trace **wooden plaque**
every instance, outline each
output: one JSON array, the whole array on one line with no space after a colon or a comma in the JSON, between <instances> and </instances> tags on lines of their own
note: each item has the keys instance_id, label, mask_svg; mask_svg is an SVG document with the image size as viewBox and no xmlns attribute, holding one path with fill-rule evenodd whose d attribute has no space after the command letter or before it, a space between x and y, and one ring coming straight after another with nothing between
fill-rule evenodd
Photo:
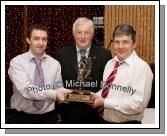
<instances>
[{"instance_id":1,"label":"wooden plaque","mask_svg":"<svg viewBox=\"0 0 167 136\"><path fill-rule=\"evenodd\" d=\"M73 90L73 92L67 94L66 99L66 101L70 101L81 102L90 103L94 103L94 96L90 94L90 91L84 90L75 90L77 89Z\"/></svg>"}]
</instances>

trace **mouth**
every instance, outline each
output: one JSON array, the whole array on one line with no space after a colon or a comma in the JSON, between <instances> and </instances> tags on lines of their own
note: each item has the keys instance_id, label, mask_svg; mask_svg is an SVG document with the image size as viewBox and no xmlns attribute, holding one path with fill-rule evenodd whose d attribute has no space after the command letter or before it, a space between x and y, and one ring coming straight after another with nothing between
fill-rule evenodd
<instances>
[{"instance_id":1,"label":"mouth","mask_svg":"<svg viewBox=\"0 0 167 136\"><path fill-rule=\"evenodd\" d=\"M41 49L45 48L43 46L39 46L35 48Z\"/></svg>"},{"instance_id":2,"label":"mouth","mask_svg":"<svg viewBox=\"0 0 167 136\"><path fill-rule=\"evenodd\" d=\"M80 40L81 43L85 43L87 41L85 40Z\"/></svg>"},{"instance_id":3,"label":"mouth","mask_svg":"<svg viewBox=\"0 0 167 136\"><path fill-rule=\"evenodd\" d=\"M124 51L119 50L118 52L117 50L117 53L122 54L126 52Z\"/></svg>"}]
</instances>

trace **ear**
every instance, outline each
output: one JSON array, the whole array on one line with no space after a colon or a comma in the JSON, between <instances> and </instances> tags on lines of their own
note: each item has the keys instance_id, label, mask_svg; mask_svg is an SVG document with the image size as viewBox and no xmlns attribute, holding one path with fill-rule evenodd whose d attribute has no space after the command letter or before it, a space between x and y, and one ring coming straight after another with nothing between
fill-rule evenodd
<instances>
[{"instance_id":1,"label":"ear","mask_svg":"<svg viewBox=\"0 0 167 136\"><path fill-rule=\"evenodd\" d=\"M72 32L74 38L76 35L76 33L74 32Z\"/></svg>"},{"instance_id":2,"label":"ear","mask_svg":"<svg viewBox=\"0 0 167 136\"><path fill-rule=\"evenodd\" d=\"M136 48L136 42L133 44L134 48L135 50Z\"/></svg>"},{"instance_id":3,"label":"ear","mask_svg":"<svg viewBox=\"0 0 167 136\"><path fill-rule=\"evenodd\" d=\"M28 44L30 44L30 40L27 36L26 40Z\"/></svg>"},{"instance_id":4,"label":"ear","mask_svg":"<svg viewBox=\"0 0 167 136\"><path fill-rule=\"evenodd\" d=\"M92 32L92 38L94 36L94 32Z\"/></svg>"}]
</instances>

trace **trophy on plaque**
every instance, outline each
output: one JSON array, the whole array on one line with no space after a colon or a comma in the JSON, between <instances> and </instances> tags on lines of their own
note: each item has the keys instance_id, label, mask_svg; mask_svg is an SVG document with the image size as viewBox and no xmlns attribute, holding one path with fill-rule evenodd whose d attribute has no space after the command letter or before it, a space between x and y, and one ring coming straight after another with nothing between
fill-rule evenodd
<instances>
[{"instance_id":1,"label":"trophy on plaque","mask_svg":"<svg viewBox=\"0 0 167 136\"><path fill-rule=\"evenodd\" d=\"M91 75L92 61L90 57L87 58L85 56L82 61L82 64L81 65L77 65L77 81L75 81L79 83L79 85L78 89L73 89L72 92L67 94L66 99L68 101L84 102L89 103L94 103L94 99L93 95L91 95L90 91L86 90L84 90L84 84L86 81L90 81L91 80L90 73Z\"/></svg>"}]
</instances>

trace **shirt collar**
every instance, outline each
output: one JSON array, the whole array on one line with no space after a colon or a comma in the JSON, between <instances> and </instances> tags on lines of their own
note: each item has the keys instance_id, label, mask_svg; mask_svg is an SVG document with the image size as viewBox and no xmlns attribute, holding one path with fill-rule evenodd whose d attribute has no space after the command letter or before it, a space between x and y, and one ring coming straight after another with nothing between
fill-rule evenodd
<instances>
[{"instance_id":1,"label":"shirt collar","mask_svg":"<svg viewBox=\"0 0 167 136\"><path fill-rule=\"evenodd\" d=\"M129 57L124 60L123 61L124 62L130 65L132 64L132 60L135 55L136 55L136 51L134 51L136 50L132 51L131 55ZM121 63L122 61L120 61L119 61L117 56L116 55L113 59L113 61L117 61Z\"/></svg>"},{"instance_id":2,"label":"shirt collar","mask_svg":"<svg viewBox=\"0 0 167 136\"><path fill-rule=\"evenodd\" d=\"M131 65L133 61L133 57L136 56L136 51L134 50L129 57L124 60L124 62L125 62L130 65L130 63Z\"/></svg>"},{"instance_id":3,"label":"shirt collar","mask_svg":"<svg viewBox=\"0 0 167 136\"><path fill-rule=\"evenodd\" d=\"M90 47L89 47L85 49L87 54L89 53L90 49ZM80 50L76 44L76 49L78 54L79 52L81 49Z\"/></svg>"},{"instance_id":4,"label":"shirt collar","mask_svg":"<svg viewBox=\"0 0 167 136\"><path fill-rule=\"evenodd\" d=\"M30 61L34 58L36 57L31 53L30 49L28 52L29 60ZM46 59L48 57L45 52L44 53L40 59Z\"/></svg>"}]
</instances>

